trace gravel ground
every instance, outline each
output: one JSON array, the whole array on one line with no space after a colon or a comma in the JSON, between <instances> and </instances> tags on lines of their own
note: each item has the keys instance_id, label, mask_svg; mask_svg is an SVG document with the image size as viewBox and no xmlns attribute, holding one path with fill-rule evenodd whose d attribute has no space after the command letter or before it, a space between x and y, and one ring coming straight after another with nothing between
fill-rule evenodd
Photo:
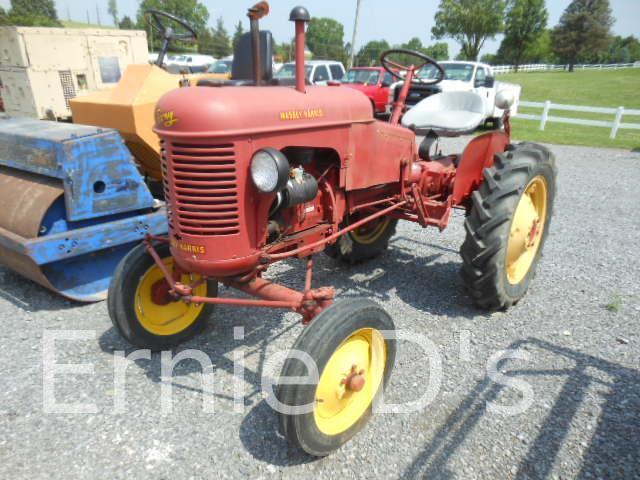
<instances>
[{"instance_id":1,"label":"gravel ground","mask_svg":"<svg viewBox=\"0 0 640 480\"><path fill-rule=\"evenodd\" d=\"M444 234L402 222L387 254L365 265L345 269L322 255L318 257L315 284L336 284L342 297L363 296L377 300L394 318L398 328L426 336L436 345L442 362L443 380L435 400L426 408L415 413L377 415L364 431L332 456L315 460L289 448L277 432L277 419L259 390L264 363L273 353L289 348L302 329L295 315L278 311L220 308L206 333L183 346L204 351L213 363L214 389L203 394L199 365L193 361L180 362L169 382L161 382L159 356L132 362L127 371L125 413L114 411L114 352L132 350L112 329L105 303L79 305L64 300L6 270L0 269L0 400L0 478L217 478L246 477L309 478L360 477L393 478L640 478L640 267L639 206L640 154L617 150L553 146L559 165L559 187L553 221L540 268L527 297L509 312L484 315L473 309L457 274L460 262L457 251L463 240L463 217L456 216ZM57 342L57 363L91 363L91 373L56 376L55 395L60 403L89 402L96 413L43 413L43 340L51 331L85 329L90 339ZM433 371L418 347L401 341L388 397L396 403L420 398ZM487 361L497 351L516 349L528 357L500 364L507 377L526 382L532 390L532 404L521 414L506 416L487 409L488 400L502 406L521 405L522 384L507 386L487 378ZM244 405L233 405L234 356L239 352L244 362ZM302 266L287 262L271 275L281 281L301 288ZM161 413L160 392L162 385L173 387L173 413ZM244 327L244 339L234 340L234 327ZM203 397L215 411L203 412ZM466 139L449 142L459 147Z\"/></svg>"}]
</instances>

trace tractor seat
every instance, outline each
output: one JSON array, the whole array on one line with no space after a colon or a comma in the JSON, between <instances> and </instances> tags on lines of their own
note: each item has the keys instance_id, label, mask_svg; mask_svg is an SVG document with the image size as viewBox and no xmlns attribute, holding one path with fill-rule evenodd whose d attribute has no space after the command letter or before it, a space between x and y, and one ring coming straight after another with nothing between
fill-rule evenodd
<instances>
[{"instance_id":1,"label":"tractor seat","mask_svg":"<svg viewBox=\"0 0 640 480\"><path fill-rule=\"evenodd\" d=\"M421 101L405 114L402 119L402 124L412 130L418 135L426 135L430 130L440 136L453 137L472 132L485 120L483 99L478 95L472 92L464 92L445 92L433 95Z\"/></svg>"}]
</instances>

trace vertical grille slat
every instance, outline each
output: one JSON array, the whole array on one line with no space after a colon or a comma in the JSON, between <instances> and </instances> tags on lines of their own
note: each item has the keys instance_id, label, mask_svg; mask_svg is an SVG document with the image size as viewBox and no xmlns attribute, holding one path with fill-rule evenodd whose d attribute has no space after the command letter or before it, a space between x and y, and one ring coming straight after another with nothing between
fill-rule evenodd
<instances>
[{"instance_id":1,"label":"vertical grille slat","mask_svg":"<svg viewBox=\"0 0 640 480\"><path fill-rule=\"evenodd\" d=\"M235 145L231 144L214 145L210 144L168 143L162 157L165 186L170 213L169 217L179 233L194 236L225 236L238 234L240 230Z\"/></svg>"}]
</instances>

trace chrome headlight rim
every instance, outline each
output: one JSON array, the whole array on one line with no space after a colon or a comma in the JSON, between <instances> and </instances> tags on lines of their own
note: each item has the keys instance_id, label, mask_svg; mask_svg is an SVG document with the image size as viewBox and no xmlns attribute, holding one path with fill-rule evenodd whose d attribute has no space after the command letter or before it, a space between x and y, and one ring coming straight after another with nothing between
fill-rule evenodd
<instances>
[{"instance_id":1,"label":"chrome headlight rim","mask_svg":"<svg viewBox=\"0 0 640 480\"><path fill-rule=\"evenodd\" d=\"M256 151L252 156L250 168L250 174L255 187L262 193L274 193L282 190L285 186L289 178L290 165L285 155L280 151L274 148L268 147Z\"/></svg>"}]
</instances>

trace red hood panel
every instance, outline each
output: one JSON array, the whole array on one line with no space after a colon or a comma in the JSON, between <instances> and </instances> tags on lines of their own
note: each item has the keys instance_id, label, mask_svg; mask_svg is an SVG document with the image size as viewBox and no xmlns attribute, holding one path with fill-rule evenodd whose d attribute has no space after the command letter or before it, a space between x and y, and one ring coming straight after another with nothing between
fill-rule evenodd
<instances>
[{"instance_id":1,"label":"red hood panel","mask_svg":"<svg viewBox=\"0 0 640 480\"><path fill-rule=\"evenodd\" d=\"M367 98L353 89L340 86L316 87L307 87L306 94L289 87L187 87L174 90L164 95L158 102L155 114L155 132L162 136L217 137L257 133L278 130L286 130L373 121L370 103Z\"/></svg>"}]
</instances>

